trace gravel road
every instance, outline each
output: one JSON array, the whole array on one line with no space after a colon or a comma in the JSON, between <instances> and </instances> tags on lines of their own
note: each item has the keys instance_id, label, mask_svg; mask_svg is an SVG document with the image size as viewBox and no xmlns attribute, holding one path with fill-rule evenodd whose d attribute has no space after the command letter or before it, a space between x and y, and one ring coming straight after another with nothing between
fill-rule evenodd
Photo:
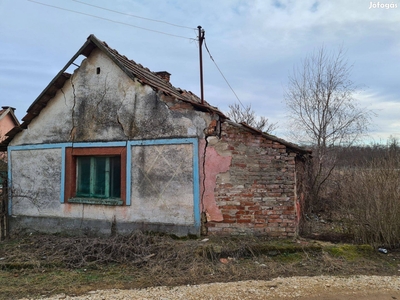
<instances>
[{"instance_id":1,"label":"gravel road","mask_svg":"<svg viewBox=\"0 0 400 300\"><path fill-rule=\"evenodd\" d=\"M319 299L330 300L344 299L355 300L367 300L378 299L387 300L400 299L400 276L354 276L346 277L324 276L316 277L300 277L278 278L268 281L247 281L224 283L216 283L186 286L170 287L155 287L143 289L119 290L116 289L92 291L84 295L72 297L61 294L48 298L39 298L45 300L63 299L72 300L104 300L108 299L117 300L129 299L154 300L169 300L178 299L193 300L204 299L213 300L226 299L230 300L237 299L302 299L315 300Z\"/></svg>"}]
</instances>

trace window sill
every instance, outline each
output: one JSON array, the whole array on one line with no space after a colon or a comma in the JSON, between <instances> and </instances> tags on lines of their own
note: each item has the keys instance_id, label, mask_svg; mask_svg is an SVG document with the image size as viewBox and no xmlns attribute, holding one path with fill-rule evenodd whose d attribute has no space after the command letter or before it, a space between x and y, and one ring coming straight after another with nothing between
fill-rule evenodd
<instances>
[{"instance_id":1,"label":"window sill","mask_svg":"<svg viewBox=\"0 0 400 300\"><path fill-rule=\"evenodd\" d=\"M68 203L87 204L100 205L119 206L123 205L123 201L122 200L117 198L113 199L107 198L109 199L93 198L70 198L69 200L68 198Z\"/></svg>"}]
</instances>

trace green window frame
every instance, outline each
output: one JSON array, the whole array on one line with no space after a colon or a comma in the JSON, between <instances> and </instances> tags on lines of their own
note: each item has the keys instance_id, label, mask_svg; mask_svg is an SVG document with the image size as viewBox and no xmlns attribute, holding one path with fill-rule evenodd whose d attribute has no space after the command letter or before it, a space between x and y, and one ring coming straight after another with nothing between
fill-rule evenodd
<instances>
[{"instance_id":1,"label":"green window frame","mask_svg":"<svg viewBox=\"0 0 400 300\"><path fill-rule=\"evenodd\" d=\"M76 177L77 181L76 186L76 197L101 198L109 198L113 199L121 197L121 175L121 160L119 156L77 156L77 173Z\"/></svg>"},{"instance_id":2,"label":"green window frame","mask_svg":"<svg viewBox=\"0 0 400 300\"><path fill-rule=\"evenodd\" d=\"M76 147L78 148L67 147L65 155L65 178L64 203L69 203L107 205L126 205L126 147Z\"/></svg>"}]
</instances>

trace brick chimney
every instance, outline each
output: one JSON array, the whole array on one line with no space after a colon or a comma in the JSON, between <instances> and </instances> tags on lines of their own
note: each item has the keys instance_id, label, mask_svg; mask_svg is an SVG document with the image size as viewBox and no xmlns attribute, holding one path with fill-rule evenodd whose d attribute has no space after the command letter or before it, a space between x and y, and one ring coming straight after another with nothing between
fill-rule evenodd
<instances>
[{"instance_id":1,"label":"brick chimney","mask_svg":"<svg viewBox=\"0 0 400 300\"><path fill-rule=\"evenodd\" d=\"M158 71L160 72L155 72L156 75L162 79L168 82L170 82L170 76L171 74L166 71Z\"/></svg>"}]
</instances>

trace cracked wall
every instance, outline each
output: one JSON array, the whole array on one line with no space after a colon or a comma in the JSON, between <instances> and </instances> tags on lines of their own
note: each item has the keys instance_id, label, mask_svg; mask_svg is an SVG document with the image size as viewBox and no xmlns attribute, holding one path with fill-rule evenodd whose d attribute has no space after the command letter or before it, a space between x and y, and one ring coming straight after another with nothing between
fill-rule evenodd
<instances>
[{"instance_id":1,"label":"cracked wall","mask_svg":"<svg viewBox=\"0 0 400 300\"><path fill-rule=\"evenodd\" d=\"M12 150L12 168L13 186L17 194L13 198L13 220L25 218L26 226L45 226L36 217L47 220L45 224L49 227L59 228L66 219L70 220L66 227L71 228L80 228L89 222L105 221L106 228L116 218L118 228L139 228L147 230L157 230L174 232L198 234L194 229L194 211L193 144L177 144L167 145L135 145L131 147L131 165L127 167L131 175L131 182L127 183L131 192L131 206L116 206L94 205L60 202L62 162L62 149ZM42 110L39 116L33 119L27 129L18 134L11 142L10 146L63 143L70 142L76 143L87 142L94 146L96 142L131 141L190 138L202 139L211 117L205 113L196 111L190 106L179 106L176 101L129 77L105 55L95 49L64 85Z\"/></svg>"},{"instance_id":2,"label":"cracked wall","mask_svg":"<svg viewBox=\"0 0 400 300\"><path fill-rule=\"evenodd\" d=\"M215 182L205 184L206 188L211 187L207 192L205 209L208 213L206 227L210 235L225 235L256 234L287 238L296 235L298 226L296 190L296 154L288 150L285 145L272 141L232 123L224 122L222 126L222 132L220 138L213 137L209 139L207 150L206 176L216 178ZM225 161L224 165L213 166L221 161Z\"/></svg>"},{"instance_id":3,"label":"cracked wall","mask_svg":"<svg viewBox=\"0 0 400 300\"><path fill-rule=\"evenodd\" d=\"M135 221L142 222L160 222L172 224L191 224L194 222L193 179L193 166L192 161L193 153L192 144L183 144L181 145L168 145L136 146L132 148L132 159L135 163L132 169L132 205L135 209L133 217Z\"/></svg>"},{"instance_id":4,"label":"cracked wall","mask_svg":"<svg viewBox=\"0 0 400 300\"><path fill-rule=\"evenodd\" d=\"M203 137L203 130L210 120L206 114L189 109L171 110L165 102L161 100L163 96L155 91L150 87L130 78L104 54L98 50L94 50L90 56L83 61L81 65L41 112L45 117L37 117L29 124L28 128L14 138L10 145L65 142L112 141L192 136Z\"/></svg>"},{"instance_id":5,"label":"cracked wall","mask_svg":"<svg viewBox=\"0 0 400 300\"><path fill-rule=\"evenodd\" d=\"M13 199L13 212L17 215L21 214L24 215L38 216L42 213L48 213L60 208L60 191L61 169L61 149L43 149L41 150L30 150L13 152L11 157L12 161L13 171L12 191Z\"/></svg>"}]
</instances>

